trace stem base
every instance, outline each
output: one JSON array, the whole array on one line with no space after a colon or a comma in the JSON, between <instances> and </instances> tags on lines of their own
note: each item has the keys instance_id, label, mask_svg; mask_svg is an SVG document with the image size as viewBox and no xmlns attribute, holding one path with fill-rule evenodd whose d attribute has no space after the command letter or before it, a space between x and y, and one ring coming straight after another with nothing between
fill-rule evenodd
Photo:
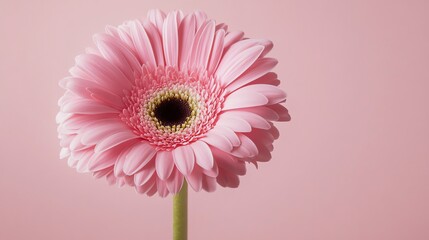
<instances>
[{"instance_id":1,"label":"stem base","mask_svg":"<svg viewBox=\"0 0 429 240\"><path fill-rule=\"evenodd\" d=\"M182 187L182 188L179 193L174 196L173 197L173 240L187 240L187 213L188 203L187 184L185 180Z\"/></svg>"}]
</instances>

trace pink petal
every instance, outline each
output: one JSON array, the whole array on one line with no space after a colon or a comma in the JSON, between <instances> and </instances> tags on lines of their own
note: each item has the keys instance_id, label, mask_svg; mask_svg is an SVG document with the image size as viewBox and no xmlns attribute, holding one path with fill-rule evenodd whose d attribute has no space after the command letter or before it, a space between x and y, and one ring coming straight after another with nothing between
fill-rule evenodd
<instances>
[{"instance_id":1,"label":"pink petal","mask_svg":"<svg viewBox=\"0 0 429 240\"><path fill-rule=\"evenodd\" d=\"M269 72L264 75L260 77L259 78L254 80L250 83L248 84L266 84L270 85L277 86L280 84L280 80L278 80L278 77L276 73L272 72Z\"/></svg>"},{"instance_id":2,"label":"pink petal","mask_svg":"<svg viewBox=\"0 0 429 240\"><path fill-rule=\"evenodd\" d=\"M178 42L178 34L177 17L176 13L172 12L170 12L167 16L164 22L163 29L163 35L162 33L163 40L163 44L164 52L166 63L169 66L178 66L178 53L179 49Z\"/></svg>"},{"instance_id":3,"label":"pink petal","mask_svg":"<svg viewBox=\"0 0 429 240\"><path fill-rule=\"evenodd\" d=\"M134 180L134 176L125 176L124 178L127 185L133 187L135 186Z\"/></svg>"},{"instance_id":4,"label":"pink petal","mask_svg":"<svg viewBox=\"0 0 429 240\"><path fill-rule=\"evenodd\" d=\"M244 33L240 31L232 31L234 32L229 32L225 35L224 46L225 50L227 50L231 46L242 39L244 35Z\"/></svg>"},{"instance_id":5,"label":"pink petal","mask_svg":"<svg viewBox=\"0 0 429 240\"><path fill-rule=\"evenodd\" d=\"M145 166L138 172L134 174L134 181L136 186L141 186L145 184L151 179L155 172L155 168L152 166Z\"/></svg>"},{"instance_id":6,"label":"pink petal","mask_svg":"<svg viewBox=\"0 0 429 240\"><path fill-rule=\"evenodd\" d=\"M244 50L254 46L260 46L264 47L264 49L261 54L260 57L262 58L272 47L272 42L268 40L262 39L233 39L237 41L232 43L229 45L226 44L225 49L225 53L227 53L231 56L233 56L243 51ZM227 39L225 39L225 42L227 42ZM228 39L228 44L230 44L230 43ZM225 37L227 38L229 34Z\"/></svg>"},{"instance_id":7,"label":"pink petal","mask_svg":"<svg viewBox=\"0 0 429 240\"><path fill-rule=\"evenodd\" d=\"M163 23L164 25L164 20L166 16L166 14L162 11L158 9L153 9L148 11L147 17L152 24L158 28L159 33L162 33Z\"/></svg>"},{"instance_id":8,"label":"pink petal","mask_svg":"<svg viewBox=\"0 0 429 240\"><path fill-rule=\"evenodd\" d=\"M174 169L172 173L168 179L167 180L167 187L170 193L175 194L177 194L180 190L182 188L184 177L177 169Z\"/></svg>"},{"instance_id":9,"label":"pink petal","mask_svg":"<svg viewBox=\"0 0 429 240\"><path fill-rule=\"evenodd\" d=\"M268 130L257 129L253 129L251 134L248 135L252 137L252 139L255 139L255 143L258 142L263 144L266 145L272 144L275 139L273 135L270 131L272 131L273 126L267 131Z\"/></svg>"},{"instance_id":10,"label":"pink petal","mask_svg":"<svg viewBox=\"0 0 429 240\"><path fill-rule=\"evenodd\" d=\"M214 127L210 132L214 134L223 136L227 138L231 143L233 147L236 147L240 145L240 141L238 137L233 130L230 129L230 128L217 125L217 126Z\"/></svg>"},{"instance_id":11,"label":"pink petal","mask_svg":"<svg viewBox=\"0 0 429 240\"><path fill-rule=\"evenodd\" d=\"M77 136L76 132L74 133L60 133L59 132L58 137L60 141L60 146L63 148L68 148L70 150L74 150L70 148L71 143L75 138Z\"/></svg>"},{"instance_id":12,"label":"pink petal","mask_svg":"<svg viewBox=\"0 0 429 240\"><path fill-rule=\"evenodd\" d=\"M124 108L124 104L121 97L103 90L99 88L87 88L87 90L90 94L93 99L98 101L99 102L116 109L120 111Z\"/></svg>"},{"instance_id":13,"label":"pink petal","mask_svg":"<svg viewBox=\"0 0 429 240\"><path fill-rule=\"evenodd\" d=\"M75 94L70 91L66 91L64 95L58 100L58 106L60 106L61 108L61 106L69 103L74 101L75 100L77 95ZM70 113L66 113L64 114L68 114Z\"/></svg>"},{"instance_id":14,"label":"pink petal","mask_svg":"<svg viewBox=\"0 0 429 240\"><path fill-rule=\"evenodd\" d=\"M112 168L107 168L97 171L93 172L93 176L96 178L100 178L105 176L111 173L113 173L113 168L111 167Z\"/></svg>"},{"instance_id":15,"label":"pink petal","mask_svg":"<svg viewBox=\"0 0 429 240\"><path fill-rule=\"evenodd\" d=\"M227 127L236 132L250 132L252 129L250 124L246 121L240 118L236 117L226 116L224 114L220 114L219 117L217 124L219 126Z\"/></svg>"},{"instance_id":16,"label":"pink petal","mask_svg":"<svg viewBox=\"0 0 429 240\"><path fill-rule=\"evenodd\" d=\"M96 87L101 85L99 85L92 81L76 78L71 77L69 78L64 79L65 82L64 82L66 89L79 96L83 98L90 99L91 99L91 95L89 91L87 91L87 87L90 86Z\"/></svg>"},{"instance_id":17,"label":"pink petal","mask_svg":"<svg viewBox=\"0 0 429 240\"><path fill-rule=\"evenodd\" d=\"M258 154L258 150L255 144L250 138L243 134L238 134L239 139L240 137L241 145L237 148L235 149L230 153L235 154L233 153L245 150L244 151L246 154L247 155L243 157L253 157L257 155Z\"/></svg>"},{"instance_id":18,"label":"pink petal","mask_svg":"<svg viewBox=\"0 0 429 240\"><path fill-rule=\"evenodd\" d=\"M73 137L72 141L71 141L69 146L70 150L75 151L83 150L84 149L89 147L89 146L82 143L81 140L81 135L77 135Z\"/></svg>"},{"instance_id":19,"label":"pink petal","mask_svg":"<svg viewBox=\"0 0 429 240\"><path fill-rule=\"evenodd\" d=\"M113 37L107 34L98 34L94 36L94 40L100 52L103 56L105 58L119 69L120 69L122 73L126 76L128 80L132 83L134 82L134 71L140 72L140 66L139 62L130 50L119 41Z\"/></svg>"},{"instance_id":20,"label":"pink petal","mask_svg":"<svg viewBox=\"0 0 429 240\"><path fill-rule=\"evenodd\" d=\"M125 160L123 168L124 173L128 175L132 175L134 174L142 168L153 158L156 153L156 151L151 145L146 142L142 142L135 144L132 148L128 153Z\"/></svg>"},{"instance_id":21,"label":"pink petal","mask_svg":"<svg viewBox=\"0 0 429 240\"><path fill-rule=\"evenodd\" d=\"M237 175L231 173L224 170L225 171L221 171L219 175L218 175L216 179L219 185L223 186L224 187L237 188L239 185L240 181Z\"/></svg>"},{"instance_id":22,"label":"pink petal","mask_svg":"<svg viewBox=\"0 0 429 240\"><path fill-rule=\"evenodd\" d=\"M238 32L236 35L238 36L230 36L232 37L236 37L238 38L232 40L236 42L231 43L229 39L231 37L229 37L231 33L228 33L225 37L224 51L224 55L222 61L229 61L244 51L256 46L259 46L264 47L260 42L259 40L255 39L241 39L242 35L240 36ZM240 37L241 38L239 40L238 37Z\"/></svg>"},{"instance_id":23,"label":"pink petal","mask_svg":"<svg viewBox=\"0 0 429 240\"><path fill-rule=\"evenodd\" d=\"M218 68L216 74L217 79L221 82L223 86L227 86L251 66L261 54L264 48L263 46L253 46L233 56L228 55L228 51L220 63Z\"/></svg>"},{"instance_id":24,"label":"pink petal","mask_svg":"<svg viewBox=\"0 0 429 240\"><path fill-rule=\"evenodd\" d=\"M104 50L100 52L111 52L119 57L125 61L121 64L118 63L118 66L126 67L127 70L128 68L124 65L128 65L133 74L134 70L140 73L140 65L139 61L136 56L133 45L128 45L116 37L110 36L106 34L99 34L94 37L94 41L99 44L102 42L106 46L101 48ZM132 74L130 77L131 82L134 82L134 77ZM129 37L130 44L132 42L131 37ZM114 63L115 61L111 62ZM123 58L121 56L122 54Z\"/></svg>"},{"instance_id":25,"label":"pink petal","mask_svg":"<svg viewBox=\"0 0 429 240\"><path fill-rule=\"evenodd\" d=\"M203 25L197 32L194 39L191 54L189 61L189 64L192 69L206 69L209 59L212 47L214 37L215 33L215 22L212 20Z\"/></svg>"},{"instance_id":26,"label":"pink petal","mask_svg":"<svg viewBox=\"0 0 429 240\"><path fill-rule=\"evenodd\" d=\"M105 32L110 35L118 39L120 39L119 34L117 28L111 25L107 25L105 28Z\"/></svg>"},{"instance_id":27,"label":"pink petal","mask_svg":"<svg viewBox=\"0 0 429 240\"><path fill-rule=\"evenodd\" d=\"M126 76L117 68L108 61L102 57L96 55L88 54L83 54L76 57L76 64L87 74L92 78L87 80L93 80L98 83L104 86L108 86L109 90L118 95L122 94L123 90L127 90L131 89L131 84L128 80Z\"/></svg>"},{"instance_id":28,"label":"pink petal","mask_svg":"<svg viewBox=\"0 0 429 240\"><path fill-rule=\"evenodd\" d=\"M194 12L194 14L196 17L197 25L197 29L199 28L206 22L207 16L205 12L198 10Z\"/></svg>"},{"instance_id":29,"label":"pink petal","mask_svg":"<svg viewBox=\"0 0 429 240\"><path fill-rule=\"evenodd\" d=\"M273 121L277 121L279 120L279 116L275 110L271 109L271 106L275 106L276 105L270 105L270 106L266 106L252 107L248 108L240 109L240 111L250 112L258 115L267 120ZM234 109L233 111L235 111Z\"/></svg>"},{"instance_id":30,"label":"pink petal","mask_svg":"<svg viewBox=\"0 0 429 240\"><path fill-rule=\"evenodd\" d=\"M286 100L286 94L279 88L275 86L266 84L253 84L241 88L232 93L226 98L223 109L226 110L239 108L259 106L267 104L274 104L282 102ZM242 100L240 103L240 99Z\"/></svg>"},{"instance_id":31,"label":"pink petal","mask_svg":"<svg viewBox=\"0 0 429 240\"><path fill-rule=\"evenodd\" d=\"M106 179L109 185L113 185L115 184L117 180L114 174L113 173L112 171L111 173L109 173L106 177Z\"/></svg>"},{"instance_id":32,"label":"pink petal","mask_svg":"<svg viewBox=\"0 0 429 240\"><path fill-rule=\"evenodd\" d=\"M118 110L93 100L83 99L79 99L71 102L67 103L62 106L61 110L66 113L85 114L91 114L110 113L119 113L119 111Z\"/></svg>"},{"instance_id":33,"label":"pink petal","mask_svg":"<svg viewBox=\"0 0 429 240\"><path fill-rule=\"evenodd\" d=\"M164 181L160 179L157 179L156 181L156 185L158 193L160 197L165 197L167 196L169 192L167 187L167 183Z\"/></svg>"},{"instance_id":34,"label":"pink petal","mask_svg":"<svg viewBox=\"0 0 429 240\"><path fill-rule=\"evenodd\" d=\"M92 171L97 171L110 167L114 165L117 159L117 158L121 151L120 149L110 149L110 150L102 152L96 153L91 157L89 164L89 170Z\"/></svg>"},{"instance_id":35,"label":"pink petal","mask_svg":"<svg viewBox=\"0 0 429 240\"><path fill-rule=\"evenodd\" d=\"M236 118L240 118L246 121L254 128L268 129L272 127L271 126L270 124L267 120L260 116L254 113L245 111L236 110L233 110L225 112L222 114L226 117Z\"/></svg>"},{"instance_id":36,"label":"pink petal","mask_svg":"<svg viewBox=\"0 0 429 240\"><path fill-rule=\"evenodd\" d=\"M61 136L60 141L60 146L64 148L70 148L71 142L76 138L76 134L73 134L69 135L65 135ZM79 138L78 143L79 144L81 144Z\"/></svg>"},{"instance_id":37,"label":"pink petal","mask_svg":"<svg viewBox=\"0 0 429 240\"><path fill-rule=\"evenodd\" d=\"M191 49L193 44L194 38L196 31L196 19L194 14L189 14L191 15L187 15L181 23L179 28L180 50L180 60L179 64L181 69L183 70L187 64L189 55L190 55Z\"/></svg>"},{"instance_id":38,"label":"pink petal","mask_svg":"<svg viewBox=\"0 0 429 240\"><path fill-rule=\"evenodd\" d=\"M67 127L62 124L60 124L59 126L58 124L57 130L59 134L58 133L58 138L61 139L63 138L62 135L72 135L76 134L78 130L76 129L67 128ZM63 147L65 147L65 145L60 145Z\"/></svg>"},{"instance_id":39,"label":"pink petal","mask_svg":"<svg viewBox=\"0 0 429 240\"><path fill-rule=\"evenodd\" d=\"M154 195L155 195L156 191L157 193L157 188L156 184L154 184L151 189L149 189L146 193L146 195L150 197Z\"/></svg>"},{"instance_id":40,"label":"pink petal","mask_svg":"<svg viewBox=\"0 0 429 240\"><path fill-rule=\"evenodd\" d=\"M116 182L117 186L119 187L123 187L126 183L125 184L125 179L126 175L119 177L117 177Z\"/></svg>"},{"instance_id":41,"label":"pink petal","mask_svg":"<svg viewBox=\"0 0 429 240\"><path fill-rule=\"evenodd\" d=\"M81 142L87 145L95 144L97 143L106 137L115 133L120 132L128 127L118 119L101 119L103 120L91 121L87 121L91 123L89 124L79 130L79 133L82 137Z\"/></svg>"},{"instance_id":42,"label":"pink petal","mask_svg":"<svg viewBox=\"0 0 429 240\"><path fill-rule=\"evenodd\" d=\"M74 78L67 82L67 88L74 93L79 96L85 99L93 99L102 104L113 108L118 110L122 110L124 106L123 103L122 98L110 92L94 82L86 80Z\"/></svg>"},{"instance_id":43,"label":"pink petal","mask_svg":"<svg viewBox=\"0 0 429 240\"><path fill-rule=\"evenodd\" d=\"M224 103L223 110L227 110L240 108L244 108L258 106L266 105L269 101L267 97L262 94L255 92L245 91L240 89L232 93L226 98Z\"/></svg>"},{"instance_id":44,"label":"pink petal","mask_svg":"<svg viewBox=\"0 0 429 240\"><path fill-rule=\"evenodd\" d=\"M213 74L216 70L221 59L222 54L224 49L224 45L225 31L221 29L217 31L215 37L212 50L210 57L209 63L207 69L209 75Z\"/></svg>"},{"instance_id":45,"label":"pink petal","mask_svg":"<svg viewBox=\"0 0 429 240\"><path fill-rule=\"evenodd\" d=\"M191 147L187 145L182 146L175 148L177 149L172 150L172 152L175 164L178 170L185 176L191 173L192 169L194 168L195 158L194 153Z\"/></svg>"},{"instance_id":46,"label":"pink petal","mask_svg":"<svg viewBox=\"0 0 429 240\"><path fill-rule=\"evenodd\" d=\"M194 191L199 192L202 188L202 178L203 176L202 171L200 167L196 166L192 172L192 173L187 176L186 175L186 179L189 184Z\"/></svg>"},{"instance_id":47,"label":"pink petal","mask_svg":"<svg viewBox=\"0 0 429 240\"><path fill-rule=\"evenodd\" d=\"M255 142L258 148L258 154L255 158L256 161L261 162L266 162L270 160L271 158L271 153L269 153L273 150L271 149L262 143L260 142Z\"/></svg>"},{"instance_id":48,"label":"pink petal","mask_svg":"<svg viewBox=\"0 0 429 240\"><path fill-rule=\"evenodd\" d=\"M205 169L209 170L209 169L213 168L213 162L214 162L212 153L208 145L202 141L197 141L189 145L191 146L193 150L195 155L195 159L198 165Z\"/></svg>"},{"instance_id":49,"label":"pink petal","mask_svg":"<svg viewBox=\"0 0 429 240\"><path fill-rule=\"evenodd\" d=\"M271 123L272 126L271 127L269 130L270 134L275 138L273 139L278 139L280 135L280 134L277 128Z\"/></svg>"},{"instance_id":50,"label":"pink petal","mask_svg":"<svg viewBox=\"0 0 429 240\"><path fill-rule=\"evenodd\" d=\"M76 159L70 156L69 156L67 160L67 165L72 168L76 168L79 161L79 159Z\"/></svg>"},{"instance_id":51,"label":"pink petal","mask_svg":"<svg viewBox=\"0 0 429 240\"><path fill-rule=\"evenodd\" d=\"M264 146L266 147L268 151L272 152L274 149L274 147L272 143Z\"/></svg>"},{"instance_id":52,"label":"pink petal","mask_svg":"<svg viewBox=\"0 0 429 240\"><path fill-rule=\"evenodd\" d=\"M218 166L217 165L215 161L213 163L213 167L210 169L204 169L203 167L202 171L203 169L203 174L210 177L217 177L217 176L219 172ZM218 149L212 148L210 149L215 149L215 151Z\"/></svg>"},{"instance_id":53,"label":"pink petal","mask_svg":"<svg viewBox=\"0 0 429 240\"><path fill-rule=\"evenodd\" d=\"M139 57L141 58L141 62L147 65L151 69L155 69L156 65L155 55L154 54L151 43L149 39L148 35L143 27L140 22L134 21L133 21L131 25L131 37L133 41L134 45Z\"/></svg>"},{"instance_id":54,"label":"pink petal","mask_svg":"<svg viewBox=\"0 0 429 240\"><path fill-rule=\"evenodd\" d=\"M227 32L228 28L228 26L224 23L220 23L216 25L216 31L222 30L226 32Z\"/></svg>"},{"instance_id":55,"label":"pink petal","mask_svg":"<svg viewBox=\"0 0 429 240\"><path fill-rule=\"evenodd\" d=\"M157 179L155 175L152 175L152 176L147 182L140 186L136 185L135 188L137 192L141 193L145 193L149 191L155 187L155 193L156 191L156 181Z\"/></svg>"},{"instance_id":56,"label":"pink petal","mask_svg":"<svg viewBox=\"0 0 429 240\"><path fill-rule=\"evenodd\" d=\"M290 121L291 119L290 115L289 114L287 109L282 105L279 104L269 105L268 107L277 113L279 117L277 120L280 121Z\"/></svg>"},{"instance_id":57,"label":"pink petal","mask_svg":"<svg viewBox=\"0 0 429 240\"><path fill-rule=\"evenodd\" d=\"M214 177L203 176L202 181L202 187L205 191L210 192L214 192L216 189L217 184L216 183L216 178Z\"/></svg>"},{"instance_id":58,"label":"pink petal","mask_svg":"<svg viewBox=\"0 0 429 240\"><path fill-rule=\"evenodd\" d=\"M158 31L155 25L154 25L150 22L146 21L142 24L146 32L151 43L152 48L156 59L157 66L164 66L165 64L163 48L162 41L161 32Z\"/></svg>"},{"instance_id":59,"label":"pink petal","mask_svg":"<svg viewBox=\"0 0 429 240\"><path fill-rule=\"evenodd\" d=\"M62 149L61 147L60 154L60 159L64 159L70 156L70 152L71 153L69 149L64 147Z\"/></svg>"},{"instance_id":60,"label":"pink petal","mask_svg":"<svg viewBox=\"0 0 429 240\"><path fill-rule=\"evenodd\" d=\"M88 47L86 48L85 49L85 53L89 54L94 55L100 56L102 54L98 51L99 50L93 47Z\"/></svg>"},{"instance_id":61,"label":"pink petal","mask_svg":"<svg viewBox=\"0 0 429 240\"><path fill-rule=\"evenodd\" d=\"M159 151L157 154L155 162L156 169L157 175L158 175L160 179L165 180L169 177L172 172L174 168L174 161L173 157L172 152L168 151Z\"/></svg>"},{"instance_id":62,"label":"pink petal","mask_svg":"<svg viewBox=\"0 0 429 240\"><path fill-rule=\"evenodd\" d=\"M132 41L132 39L129 33L130 33L130 22L132 21L128 21L118 27L117 30L119 37L120 42L123 42L126 47L132 52L134 56L137 56L137 54L136 50Z\"/></svg>"},{"instance_id":63,"label":"pink petal","mask_svg":"<svg viewBox=\"0 0 429 240\"><path fill-rule=\"evenodd\" d=\"M272 50L273 46L273 42L267 39L257 39L259 43L259 44L264 46L264 50L261 54L261 57L264 57L268 52Z\"/></svg>"},{"instance_id":64,"label":"pink petal","mask_svg":"<svg viewBox=\"0 0 429 240\"><path fill-rule=\"evenodd\" d=\"M58 84L62 89L66 89L66 85L68 81L71 77L67 77L60 79Z\"/></svg>"},{"instance_id":65,"label":"pink petal","mask_svg":"<svg viewBox=\"0 0 429 240\"><path fill-rule=\"evenodd\" d=\"M268 58L260 58L255 61L253 65L246 70L243 74L234 81L227 87L227 91L232 92L237 89L255 80L269 72L270 70L276 66L278 62L276 59Z\"/></svg>"},{"instance_id":66,"label":"pink petal","mask_svg":"<svg viewBox=\"0 0 429 240\"><path fill-rule=\"evenodd\" d=\"M246 166L244 161L240 160L236 157L235 157L228 153L222 151L216 150L213 151L217 163L219 167L219 174L220 174L226 170L235 174L236 175L245 175L246 171Z\"/></svg>"},{"instance_id":67,"label":"pink petal","mask_svg":"<svg viewBox=\"0 0 429 240\"><path fill-rule=\"evenodd\" d=\"M269 99L269 104L273 104L285 101L286 97L286 93L284 91L277 87L272 85L264 84L251 84L253 85L246 86L240 89L244 92L251 92L263 94L265 96Z\"/></svg>"},{"instance_id":68,"label":"pink petal","mask_svg":"<svg viewBox=\"0 0 429 240\"><path fill-rule=\"evenodd\" d=\"M231 155L242 159L247 160L254 157L256 156L250 152L249 149L246 148L242 146L240 146L231 151Z\"/></svg>"},{"instance_id":69,"label":"pink petal","mask_svg":"<svg viewBox=\"0 0 429 240\"><path fill-rule=\"evenodd\" d=\"M185 15L184 15L183 11L179 10L174 11L177 13L177 18L178 26L179 26Z\"/></svg>"},{"instance_id":70,"label":"pink petal","mask_svg":"<svg viewBox=\"0 0 429 240\"><path fill-rule=\"evenodd\" d=\"M81 151L80 152L79 156L76 156L76 152L73 152L71 157L72 157L77 160L76 168L77 172L82 173L90 172L89 171L89 163L93 155L94 155L92 150L90 148L89 150L85 150Z\"/></svg>"},{"instance_id":71,"label":"pink petal","mask_svg":"<svg viewBox=\"0 0 429 240\"><path fill-rule=\"evenodd\" d=\"M225 136L214 134L216 133L211 133L211 131L209 131L206 135L205 137L201 138L201 141L203 141L212 146L227 152L231 151L233 148L233 146L231 142Z\"/></svg>"},{"instance_id":72,"label":"pink petal","mask_svg":"<svg viewBox=\"0 0 429 240\"><path fill-rule=\"evenodd\" d=\"M73 114L61 112L58 112L57 116L56 114L56 119L55 119L57 124L59 124L63 122L64 121L65 121L73 116Z\"/></svg>"},{"instance_id":73,"label":"pink petal","mask_svg":"<svg viewBox=\"0 0 429 240\"><path fill-rule=\"evenodd\" d=\"M105 151L117 146L128 141L133 139L140 138L140 137L135 134L131 131L126 131L126 129L123 130L123 131L115 133L116 134L111 135L99 142L96 146L94 150L96 153Z\"/></svg>"},{"instance_id":74,"label":"pink petal","mask_svg":"<svg viewBox=\"0 0 429 240\"><path fill-rule=\"evenodd\" d=\"M123 168L126 158L126 157L128 153L132 148L132 146L130 146L126 148L123 148L120 154L118 154L118 156L114 166L114 175L117 177L121 177L125 176L125 173L123 172Z\"/></svg>"}]
</instances>

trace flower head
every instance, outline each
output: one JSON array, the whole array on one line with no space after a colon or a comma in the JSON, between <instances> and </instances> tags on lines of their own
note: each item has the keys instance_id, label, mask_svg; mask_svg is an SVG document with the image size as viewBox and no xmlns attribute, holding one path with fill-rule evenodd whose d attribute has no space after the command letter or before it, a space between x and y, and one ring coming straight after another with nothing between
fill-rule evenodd
<instances>
[{"instance_id":1,"label":"flower head","mask_svg":"<svg viewBox=\"0 0 429 240\"><path fill-rule=\"evenodd\" d=\"M68 159L68 164L81 172L92 172L95 177L104 177L112 184L133 186L140 193L152 195L158 192L163 197L180 190L185 179L195 191L214 191L218 184L224 187L236 187L240 184L238 176L246 174L246 162L256 164L270 160L273 143L279 134L272 121L290 121L287 109L280 104L286 100L286 94L278 87L279 81L276 74L270 71L278 63L275 59L265 57L274 45L267 40L245 38L242 32L228 31L227 25L208 19L204 13L199 11L186 15L179 11L166 14L158 10L151 10L145 20L128 21L118 27L107 27L106 32L94 36L95 48L91 48L77 57L75 66L70 69L70 76L59 82L66 91L59 101L60 109L57 118L62 158Z\"/></svg>"}]
</instances>

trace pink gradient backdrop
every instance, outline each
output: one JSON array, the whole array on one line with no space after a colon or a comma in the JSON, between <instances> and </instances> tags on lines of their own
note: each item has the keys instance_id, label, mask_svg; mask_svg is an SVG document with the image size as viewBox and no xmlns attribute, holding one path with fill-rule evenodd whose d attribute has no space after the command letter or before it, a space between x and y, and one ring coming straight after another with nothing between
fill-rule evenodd
<instances>
[{"instance_id":1,"label":"pink gradient backdrop","mask_svg":"<svg viewBox=\"0 0 429 240\"><path fill-rule=\"evenodd\" d=\"M276 45L270 56L278 58L280 63L276 69L289 96L287 105L292 115L292 122L278 125L282 134L276 143L272 161L255 170L251 165L238 190L220 189L213 194L190 192L190 239L216 240L221 239L365 240L429 240L429 109L428 104L429 74L429 1L231 1L157 1L153 0L123 1L92 1L84 0L62 1L0 1L0 90L0 149L0 239L169 239L171 235L171 198L149 198L136 194L132 189L111 187L105 182L76 172L57 158L59 149L54 118L58 108L56 103L63 91L56 84L73 64L74 57L90 44L92 33L103 31L105 24L117 25L125 20L145 16L148 9L157 8L165 10L182 9L188 12L195 9L205 10L211 18L228 23L232 29L244 30L248 36L271 38Z\"/></svg>"}]
</instances>

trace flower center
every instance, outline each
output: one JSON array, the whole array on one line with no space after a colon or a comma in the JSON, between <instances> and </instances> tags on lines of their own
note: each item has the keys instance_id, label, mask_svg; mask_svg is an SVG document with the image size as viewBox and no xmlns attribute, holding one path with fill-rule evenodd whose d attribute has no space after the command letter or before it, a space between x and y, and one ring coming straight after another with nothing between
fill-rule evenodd
<instances>
[{"instance_id":1,"label":"flower center","mask_svg":"<svg viewBox=\"0 0 429 240\"><path fill-rule=\"evenodd\" d=\"M218 114L221 110L221 106L224 100L222 89L213 78L205 73L193 72L182 72L172 67L166 67L160 66L153 70L149 70L143 65L141 76L137 77L132 91L128 92L123 99L126 106L120 115L120 117L126 124L132 128L134 132L153 145L162 150L170 150L181 145L186 145L204 136L206 132L213 128Z\"/></svg>"},{"instance_id":2,"label":"flower center","mask_svg":"<svg viewBox=\"0 0 429 240\"><path fill-rule=\"evenodd\" d=\"M140 112L140 123L148 123L161 132L166 132L170 133L175 132L182 131L194 124L196 119L199 115L200 111L205 107L199 103L199 96L193 89L180 85L174 85L167 88L159 89L151 94L148 94L146 100L142 100L142 104Z\"/></svg>"},{"instance_id":3,"label":"flower center","mask_svg":"<svg viewBox=\"0 0 429 240\"><path fill-rule=\"evenodd\" d=\"M191 115L191 108L189 105L188 101L178 98L172 97L174 98L168 98L160 102L155 108L153 112L155 117L160 121L163 126L167 126L180 125L186 122L187 118Z\"/></svg>"}]
</instances>

